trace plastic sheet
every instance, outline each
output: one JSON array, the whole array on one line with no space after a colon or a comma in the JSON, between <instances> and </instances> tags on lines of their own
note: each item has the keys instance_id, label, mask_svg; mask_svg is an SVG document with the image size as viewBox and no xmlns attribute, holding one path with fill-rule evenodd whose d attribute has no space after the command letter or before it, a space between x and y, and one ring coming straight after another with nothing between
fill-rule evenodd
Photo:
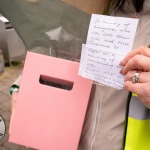
<instances>
[{"instance_id":1,"label":"plastic sheet","mask_svg":"<svg viewBox=\"0 0 150 150\"><path fill-rule=\"evenodd\" d=\"M67 33L62 27L57 27L59 28L56 28L47 32L46 31L46 35L51 42L52 43L53 43L49 48L49 54L56 57L70 60L75 61L79 61L80 55L81 50L82 40L78 38L72 34L71 33Z\"/></svg>"},{"instance_id":2,"label":"plastic sheet","mask_svg":"<svg viewBox=\"0 0 150 150\"><path fill-rule=\"evenodd\" d=\"M82 11L79 9L71 6L66 3L59 0L10 0L12 1L6 0L0 0L1 5L0 6L0 13L6 17L11 23L16 30L18 34L28 49L29 50L34 52L53 56L71 60L74 61L79 61L80 57L81 49L81 43L85 43L87 35L91 15ZM7 6L9 2L9 7Z\"/></svg>"}]
</instances>

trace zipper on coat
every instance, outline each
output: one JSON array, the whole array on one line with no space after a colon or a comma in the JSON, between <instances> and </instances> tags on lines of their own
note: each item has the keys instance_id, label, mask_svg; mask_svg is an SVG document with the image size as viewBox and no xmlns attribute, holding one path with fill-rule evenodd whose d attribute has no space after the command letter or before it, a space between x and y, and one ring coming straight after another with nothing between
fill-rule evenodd
<instances>
[{"instance_id":1,"label":"zipper on coat","mask_svg":"<svg viewBox=\"0 0 150 150\"><path fill-rule=\"evenodd\" d=\"M91 150L93 149L93 145L96 138L98 129L101 116L101 109L102 105L101 107L103 99L104 89L102 85L101 88L101 89L98 95L98 96L101 98L97 100L96 103L96 112L94 117L95 119L93 126L93 131L91 140L90 149Z\"/></svg>"}]
</instances>

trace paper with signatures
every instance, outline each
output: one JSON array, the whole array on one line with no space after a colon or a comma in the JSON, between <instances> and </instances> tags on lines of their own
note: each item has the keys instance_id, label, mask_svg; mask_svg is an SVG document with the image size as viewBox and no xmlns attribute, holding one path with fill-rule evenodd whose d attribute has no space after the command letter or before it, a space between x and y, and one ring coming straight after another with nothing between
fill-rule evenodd
<instances>
[{"instance_id":1,"label":"paper with signatures","mask_svg":"<svg viewBox=\"0 0 150 150\"><path fill-rule=\"evenodd\" d=\"M138 19L118 17L114 17L102 15L92 14L86 44L82 44L82 51L80 63L79 74L80 75L86 78L88 78L104 85L110 86L117 89L122 89L123 87L124 80L124 76L120 74L121 66L119 66L120 63L127 53L131 51L138 23Z\"/></svg>"}]
</instances>

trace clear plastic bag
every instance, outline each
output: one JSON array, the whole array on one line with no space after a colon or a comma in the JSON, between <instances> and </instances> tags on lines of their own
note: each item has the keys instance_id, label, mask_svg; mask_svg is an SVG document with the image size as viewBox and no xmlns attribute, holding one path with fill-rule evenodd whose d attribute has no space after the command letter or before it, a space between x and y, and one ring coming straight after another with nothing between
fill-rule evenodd
<instances>
[{"instance_id":1,"label":"clear plastic bag","mask_svg":"<svg viewBox=\"0 0 150 150\"><path fill-rule=\"evenodd\" d=\"M81 39L78 38L72 34L67 32L62 28L64 27L59 27L54 29L53 29L47 32L46 33L47 38L51 41L52 44L51 45L49 49L49 55L64 59L70 60L73 61L78 61L80 60L80 56L82 43Z\"/></svg>"}]
</instances>

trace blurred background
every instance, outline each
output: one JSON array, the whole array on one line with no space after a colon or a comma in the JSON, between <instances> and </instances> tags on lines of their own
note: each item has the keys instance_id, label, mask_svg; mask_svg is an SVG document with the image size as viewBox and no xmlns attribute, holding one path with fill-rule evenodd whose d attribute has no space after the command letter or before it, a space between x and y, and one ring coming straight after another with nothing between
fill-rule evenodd
<instances>
[{"instance_id":1,"label":"blurred background","mask_svg":"<svg viewBox=\"0 0 150 150\"><path fill-rule=\"evenodd\" d=\"M8 135L9 129L9 125L11 113L11 97L9 93L9 89L11 85L18 77L21 73L23 68L25 55L26 53L26 48L13 27L9 21L4 17L0 14L0 115L4 118L6 125L6 134L3 140L1 141L0 146L0 150L19 150L30 149L23 146L18 145L13 143L8 142L8 141L9 133Z\"/></svg>"}]
</instances>

